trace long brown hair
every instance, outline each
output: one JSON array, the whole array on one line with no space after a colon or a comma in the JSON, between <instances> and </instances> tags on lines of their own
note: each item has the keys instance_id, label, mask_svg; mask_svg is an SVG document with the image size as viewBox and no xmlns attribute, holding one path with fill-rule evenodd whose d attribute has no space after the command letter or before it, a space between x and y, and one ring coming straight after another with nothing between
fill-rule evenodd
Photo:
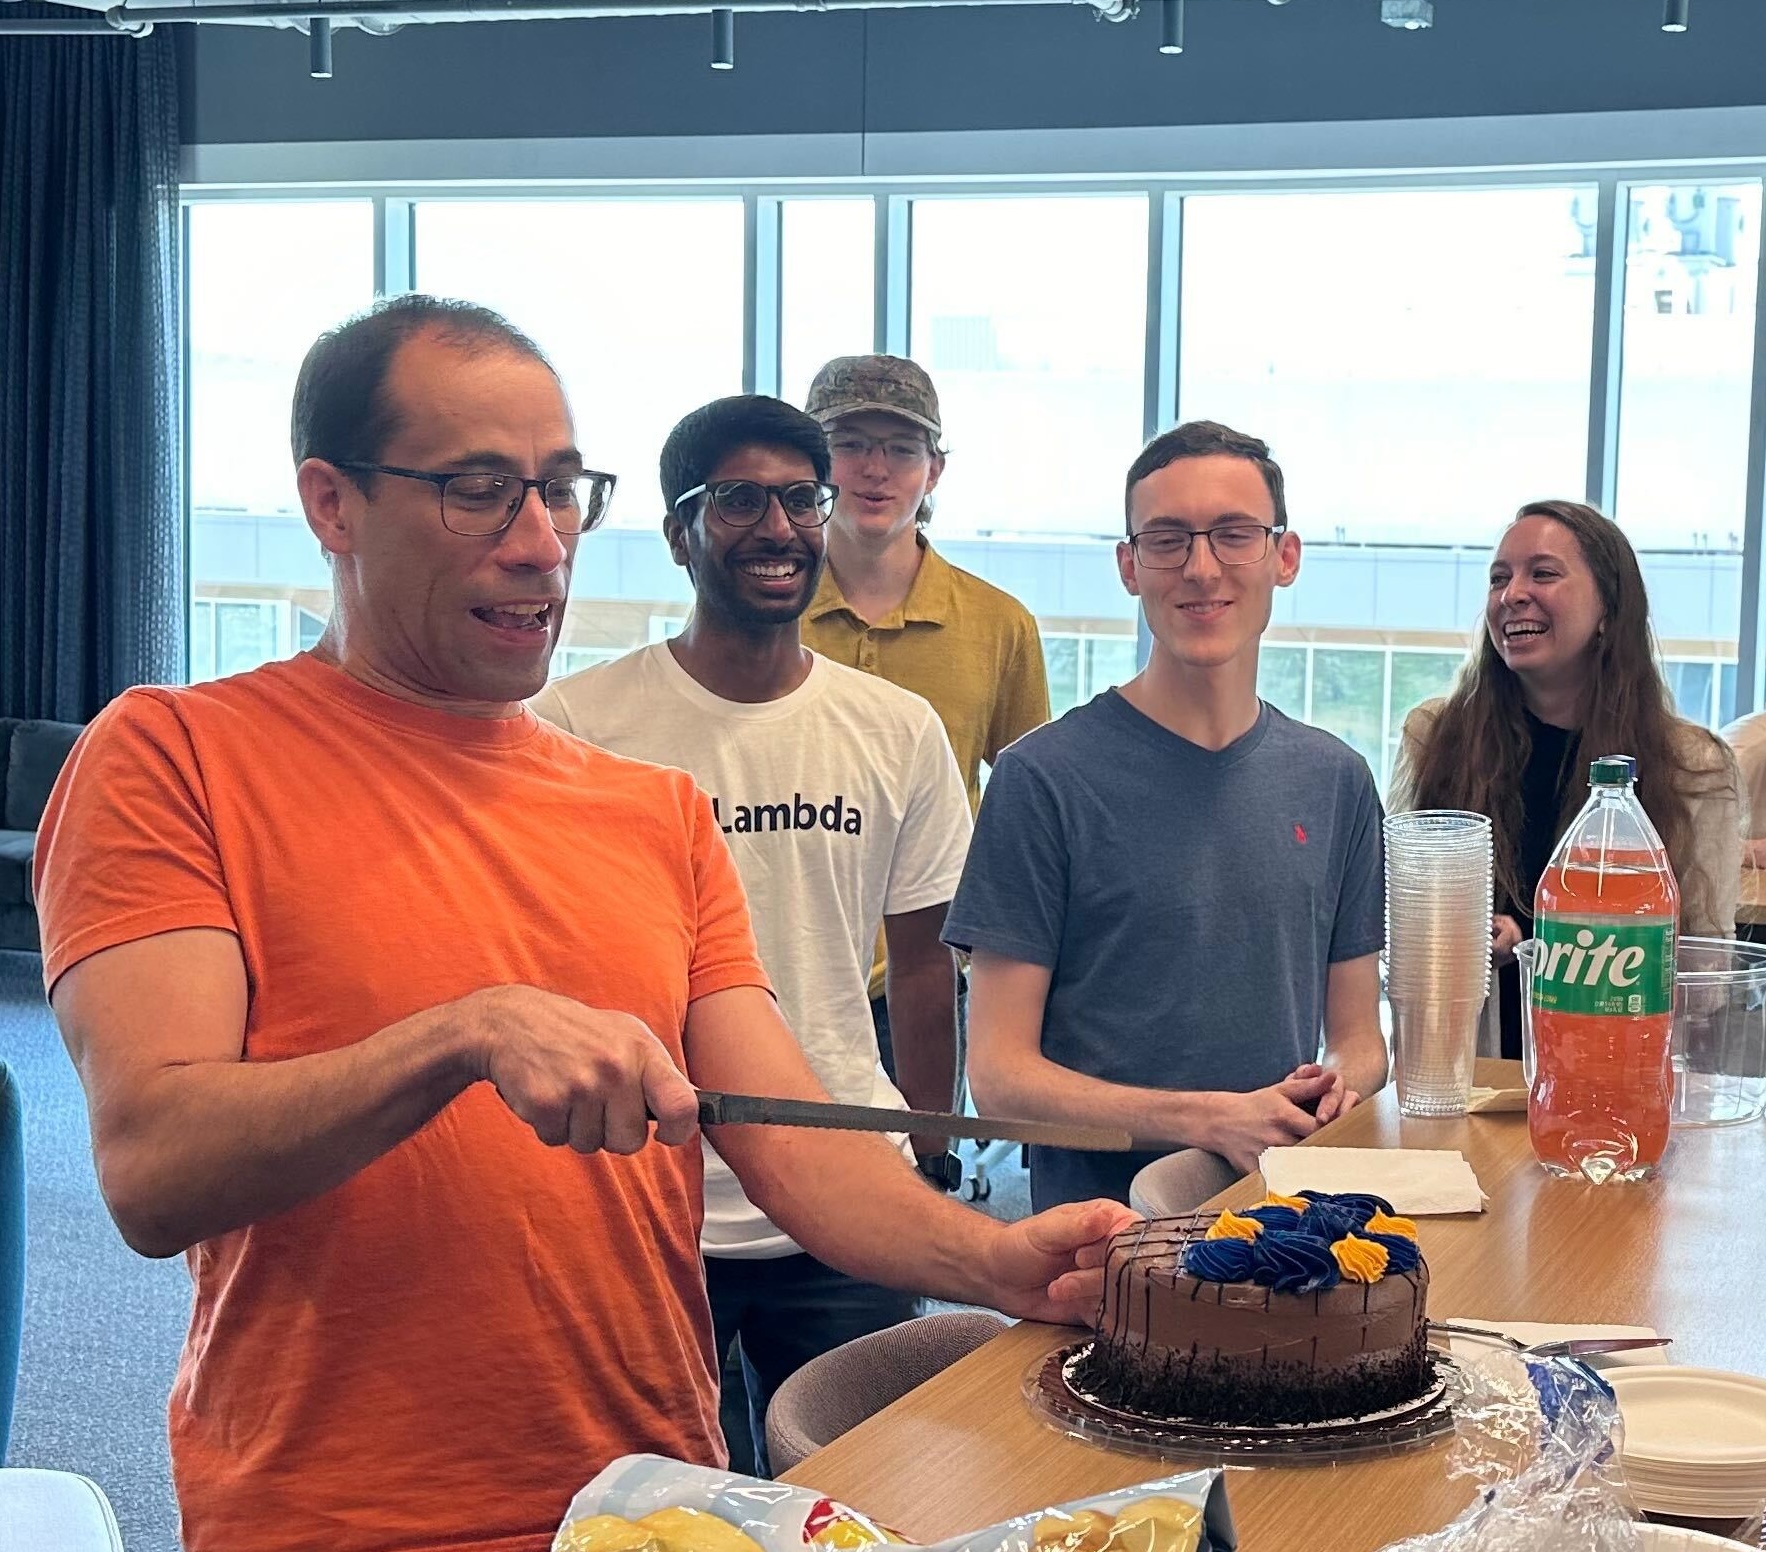
<instances>
[{"instance_id":1,"label":"long brown hair","mask_svg":"<svg viewBox=\"0 0 1766 1552\"><path fill-rule=\"evenodd\" d=\"M1723 788L1728 775L1716 736L1677 717L1654 651L1645 585L1635 553L1617 524L1590 506L1569 501L1539 501L1522 506L1514 521L1533 516L1549 517L1570 531L1593 575L1603 608L1604 622L1593 647L1578 747L1584 759L1611 752L1630 754L1639 762L1638 794L1668 853L1681 888L1683 916L1703 921L1711 910L1715 883L1693 864L1694 844L1690 799ZM1415 803L1418 808L1454 808L1483 813L1492 819L1496 892L1530 911L1520 877L1518 849L1523 826L1522 778L1532 747L1521 682L1497 652L1485 619L1480 621L1472 648L1416 762ZM1570 781L1554 831L1560 837L1587 797L1580 782Z\"/></svg>"}]
</instances>

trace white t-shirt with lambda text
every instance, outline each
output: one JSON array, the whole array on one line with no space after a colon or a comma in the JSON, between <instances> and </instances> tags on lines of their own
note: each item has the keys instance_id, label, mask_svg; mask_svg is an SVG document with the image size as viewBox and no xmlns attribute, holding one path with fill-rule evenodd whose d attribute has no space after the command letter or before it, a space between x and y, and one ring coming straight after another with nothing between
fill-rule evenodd
<instances>
[{"instance_id":1,"label":"white t-shirt with lambda text","mask_svg":"<svg viewBox=\"0 0 1766 1552\"><path fill-rule=\"evenodd\" d=\"M536 714L613 753L686 770L709 795L746 887L759 948L785 1017L822 1084L836 1101L901 1107L905 1103L880 1068L866 980L882 919L949 902L961 876L972 826L963 783L942 724L926 700L881 679L815 656L804 684L780 699L754 704L729 701L705 689L682 668L664 642L550 684L530 703ZM794 1253L799 1248L748 1202L733 1174L707 1145L703 1248L708 1255L761 1259Z\"/></svg>"}]
</instances>

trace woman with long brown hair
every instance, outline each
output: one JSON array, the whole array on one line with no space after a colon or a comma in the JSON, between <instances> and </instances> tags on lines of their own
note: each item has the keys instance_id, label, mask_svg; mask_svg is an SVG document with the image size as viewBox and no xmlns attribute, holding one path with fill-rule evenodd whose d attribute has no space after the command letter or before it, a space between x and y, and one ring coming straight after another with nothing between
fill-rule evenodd
<instances>
[{"instance_id":1,"label":"woman with long brown hair","mask_svg":"<svg viewBox=\"0 0 1766 1552\"><path fill-rule=\"evenodd\" d=\"M1733 937L1742 835L1740 781L1734 757L1715 735L1676 715L1654 652L1645 586L1636 555L1618 525L1590 506L1567 501L1540 501L1522 507L1492 558L1484 621L1450 695L1419 705L1407 718L1391 791L1391 809L1449 808L1481 812L1493 820L1496 913L1491 930L1499 983L1486 1011L1484 1052L1511 1057L1520 1056L1520 1002L1513 948L1531 932L1533 895L1558 840L1586 799L1588 761L1607 752L1633 755L1638 763L1638 794L1668 852L1680 888L1683 933Z\"/></svg>"}]
</instances>

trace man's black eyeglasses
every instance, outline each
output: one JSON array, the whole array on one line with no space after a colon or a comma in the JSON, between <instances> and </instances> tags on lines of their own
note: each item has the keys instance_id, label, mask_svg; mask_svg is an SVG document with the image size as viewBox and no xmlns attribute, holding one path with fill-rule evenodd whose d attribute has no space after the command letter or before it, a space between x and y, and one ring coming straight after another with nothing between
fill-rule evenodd
<instances>
[{"instance_id":1,"label":"man's black eyeglasses","mask_svg":"<svg viewBox=\"0 0 1766 1552\"><path fill-rule=\"evenodd\" d=\"M442 526L461 536L490 536L500 533L513 522L530 488L538 491L555 530L564 535L579 535L596 527L606 514L617 478L611 474L589 470L574 474L531 479L516 475L486 472L437 472L360 462L337 462L336 467L355 472L383 474L427 482L438 488Z\"/></svg>"},{"instance_id":2,"label":"man's black eyeglasses","mask_svg":"<svg viewBox=\"0 0 1766 1552\"><path fill-rule=\"evenodd\" d=\"M1159 526L1128 535L1127 540L1141 565L1150 569L1179 569L1186 565L1196 539L1206 539L1217 561L1224 566L1248 565L1261 560L1267 555L1272 534L1286 530L1267 525L1231 523L1204 530L1190 530L1173 526Z\"/></svg>"},{"instance_id":3,"label":"man's black eyeglasses","mask_svg":"<svg viewBox=\"0 0 1766 1552\"><path fill-rule=\"evenodd\" d=\"M823 527L831 517L839 487L817 481L801 481L782 486L771 486L748 480L726 480L697 486L681 495L675 502L676 507L704 496L722 521L730 526L743 527L756 526L763 518L776 498L791 525L801 528Z\"/></svg>"}]
</instances>

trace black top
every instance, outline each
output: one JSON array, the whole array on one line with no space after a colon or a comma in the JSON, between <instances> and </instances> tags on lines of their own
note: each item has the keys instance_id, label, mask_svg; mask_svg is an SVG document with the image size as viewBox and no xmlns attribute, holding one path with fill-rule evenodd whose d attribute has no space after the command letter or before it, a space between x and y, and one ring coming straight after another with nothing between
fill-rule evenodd
<instances>
[{"instance_id":1,"label":"black top","mask_svg":"<svg viewBox=\"0 0 1766 1552\"><path fill-rule=\"evenodd\" d=\"M1496 912L1514 917L1526 938L1532 934L1534 896L1559 836L1558 823L1566 792L1576 783L1581 768L1577 756L1580 732L1552 726L1526 711L1532 749L1522 775L1523 820L1516 861L1524 900L1518 901L1499 896ZM1510 1060L1521 1058L1521 1011L1518 966L1512 962L1498 971L1502 1055Z\"/></svg>"}]
</instances>

